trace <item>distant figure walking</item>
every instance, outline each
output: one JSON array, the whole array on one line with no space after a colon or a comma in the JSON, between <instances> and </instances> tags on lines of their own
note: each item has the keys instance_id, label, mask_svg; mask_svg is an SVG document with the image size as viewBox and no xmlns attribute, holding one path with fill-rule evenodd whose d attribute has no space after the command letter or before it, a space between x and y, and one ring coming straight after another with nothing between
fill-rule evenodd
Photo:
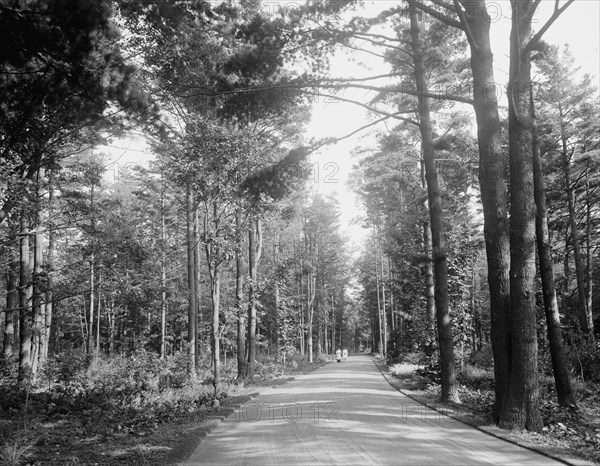
<instances>
[{"instance_id":1,"label":"distant figure walking","mask_svg":"<svg viewBox=\"0 0 600 466\"><path fill-rule=\"evenodd\" d=\"M342 351L338 348L336 352L336 358L338 363L340 363L342 358Z\"/></svg>"},{"instance_id":2,"label":"distant figure walking","mask_svg":"<svg viewBox=\"0 0 600 466\"><path fill-rule=\"evenodd\" d=\"M343 360L346 361L348 357L348 351L345 347L343 350L342 357L343 355Z\"/></svg>"}]
</instances>

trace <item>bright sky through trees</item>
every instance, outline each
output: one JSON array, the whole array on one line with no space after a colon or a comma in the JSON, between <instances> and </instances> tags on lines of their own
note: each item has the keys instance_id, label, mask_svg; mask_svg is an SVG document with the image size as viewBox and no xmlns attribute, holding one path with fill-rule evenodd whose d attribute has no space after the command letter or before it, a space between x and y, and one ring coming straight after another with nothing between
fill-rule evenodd
<instances>
[{"instance_id":1,"label":"bright sky through trees","mask_svg":"<svg viewBox=\"0 0 600 466\"><path fill-rule=\"evenodd\" d=\"M369 146L377 132L386 131L387 126L394 126L394 122L390 121L370 128L337 144L325 147L313 156L314 180L319 185L314 188L323 193L337 193L342 209L342 222L356 247L365 233L355 219L362 213L352 191L347 185L347 179L353 165L357 163L360 154L351 155ZM555 45L568 44L582 73L594 74L596 83L600 86L598 79L600 75L600 0L576 0L545 34L544 40ZM366 124L370 121L366 111L362 107L328 98L319 98L314 107L312 120L308 130L309 136L318 138L343 136ZM493 25L491 31L495 62L495 75L501 89L505 89L508 70L508 58L511 12L508 0L496 0L487 2ZM362 77L387 73L389 69L380 58L353 50L340 53L332 60L331 75L338 77ZM398 1L379 0L364 2L365 17L373 17L379 12L397 5ZM555 1L543 0L534 20L533 31L537 24L543 24L553 11ZM367 102L375 93L357 90L344 90L337 93L340 97Z\"/></svg>"},{"instance_id":2,"label":"bright sky through trees","mask_svg":"<svg viewBox=\"0 0 600 466\"><path fill-rule=\"evenodd\" d=\"M357 219L361 214L361 209L347 183L352 167L359 160L361 149L369 149L377 132L385 131L388 126L393 126L395 122L389 121L370 128L334 145L326 146L312 156L313 172L311 179L315 190L322 193L336 193L341 205L342 223L354 246L359 245L365 233ZM547 42L558 45L569 44L582 72L596 75L596 83L600 74L600 0L576 0L546 33L544 38ZM314 97L313 117L308 129L308 136L317 138L345 136L371 121L365 110L357 105L338 101L333 97ZM501 90L505 88L508 68L508 51L511 20L508 0L488 1L490 15L493 19L492 42L495 49L495 74ZM351 50L338 53L332 60L331 75L338 77L363 77L389 72L388 67L381 59L372 55ZM147 153L148 149L139 137L115 141L113 146L101 150L109 153L112 164L110 174L116 178L125 174L132 164L145 163L150 158ZM377 0L364 2L365 17L375 16L379 12L397 5L400 0ZM343 98L366 102L376 94L372 92L357 90L342 90L336 94ZM554 0L543 0L534 20L533 30L536 24L543 24L554 8ZM265 2L266 8L271 8L274 2ZM292 8L300 2L290 2Z\"/></svg>"}]
</instances>

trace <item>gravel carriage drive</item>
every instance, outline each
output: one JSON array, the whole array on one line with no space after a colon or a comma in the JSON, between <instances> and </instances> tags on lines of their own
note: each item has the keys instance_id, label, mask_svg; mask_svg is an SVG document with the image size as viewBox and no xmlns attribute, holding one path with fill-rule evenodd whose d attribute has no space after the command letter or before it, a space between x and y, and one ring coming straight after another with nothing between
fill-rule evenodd
<instances>
[{"instance_id":1,"label":"gravel carriage drive","mask_svg":"<svg viewBox=\"0 0 600 466\"><path fill-rule=\"evenodd\" d=\"M254 464L269 465L292 464L354 464L465 465L469 464L536 465L564 464L541 454L494 437L415 402L390 386L367 355L352 355L342 364L329 364L282 386L265 390L258 396L240 407L204 439L189 458L186 464Z\"/></svg>"}]
</instances>

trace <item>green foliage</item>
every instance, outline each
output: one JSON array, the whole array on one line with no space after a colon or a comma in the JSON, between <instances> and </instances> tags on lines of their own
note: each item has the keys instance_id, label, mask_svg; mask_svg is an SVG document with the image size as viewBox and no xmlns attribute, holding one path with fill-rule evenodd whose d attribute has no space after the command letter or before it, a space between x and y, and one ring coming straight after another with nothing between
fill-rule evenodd
<instances>
[{"instance_id":1,"label":"green foliage","mask_svg":"<svg viewBox=\"0 0 600 466\"><path fill-rule=\"evenodd\" d=\"M7 466L18 466L26 463L27 459L31 454L38 440L31 431L20 430L9 433L0 431L0 464Z\"/></svg>"},{"instance_id":2,"label":"green foliage","mask_svg":"<svg viewBox=\"0 0 600 466\"><path fill-rule=\"evenodd\" d=\"M110 358L100 357L91 358L70 354L53 358L40 382L41 387L47 387L28 394L15 386L4 384L0 386L0 415L8 420L21 415L26 419L41 415L54 416L96 416L98 422L114 424L116 428L148 429L160 423L172 421L196 411L201 407L210 405L214 397L212 387L201 382L202 376L192 381L186 377L186 351L161 361L153 352L139 352L128 357L122 356ZM18 442L18 438L5 441L5 455L18 453L19 445L26 447L28 443ZM232 385L224 384L218 398L223 399L235 391ZM264 368L265 377L273 373L273 367ZM26 400L30 400L25 412Z\"/></svg>"},{"instance_id":3,"label":"green foliage","mask_svg":"<svg viewBox=\"0 0 600 466\"><path fill-rule=\"evenodd\" d=\"M493 367L493 357L491 345L487 344L483 345L481 349L471 352L469 359L469 363L476 367L481 368L488 368Z\"/></svg>"},{"instance_id":4,"label":"green foliage","mask_svg":"<svg viewBox=\"0 0 600 466\"><path fill-rule=\"evenodd\" d=\"M145 94L139 89L134 67L126 63L119 48L119 33L111 19L111 2L104 0L81 1L73 0L52 0L48 1L11 2L0 7L0 39L3 45L0 55L0 92L3 104L0 108L0 154L2 159L9 161L9 171L3 173L2 181L10 183L10 196L4 200L2 215L8 213L23 193L23 179L31 179L40 167L55 167L66 147L84 143L95 144L102 140L104 131L118 131L124 121L118 112L105 112L110 107L131 110L130 114L143 115L145 123L151 121L152 105Z\"/></svg>"},{"instance_id":5,"label":"green foliage","mask_svg":"<svg viewBox=\"0 0 600 466\"><path fill-rule=\"evenodd\" d=\"M600 352L600 345L596 342L580 338L578 334L567 333L566 338L572 342L571 344L566 347L570 366L573 374L575 376L583 381L588 381L596 383L600 383L600 359L597 354ZM574 335L575 339L571 339Z\"/></svg>"},{"instance_id":6,"label":"green foliage","mask_svg":"<svg viewBox=\"0 0 600 466\"><path fill-rule=\"evenodd\" d=\"M458 372L457 377L459 383L473 390L493 390L494 384L494 376L493 372L490 368L490 366L484 367L475 366L470 364L466 364L463 369Z\"/></svg>"}]
</instances>

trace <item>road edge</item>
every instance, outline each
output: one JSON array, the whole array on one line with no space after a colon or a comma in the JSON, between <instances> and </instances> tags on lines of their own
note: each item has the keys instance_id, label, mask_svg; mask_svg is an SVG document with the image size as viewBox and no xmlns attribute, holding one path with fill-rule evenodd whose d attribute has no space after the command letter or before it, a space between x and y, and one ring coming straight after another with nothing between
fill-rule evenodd
<instances>
[{"instance_id":1,"label":"road edge","mask_svg":"<svg viewBox=\"0 0 600 466\"><path fill-rule=\"evenodd\" d=\"M173 450L170 455L162 460L168 461L160 464L167 466L184 466L188 460L204 439L218 426L226 422L228 418L234 415L240 407L270 389L276 388L295 380L297 376L308 374L324 366L332 361L328 360L323 363L317 363L313 366L289 376L284 379L277 380L277 379L259 386L252 386L253 392L243 397L243 401L224 408L220 418L219 422L209 422L210 420L202 423L185 437Z\"/></svg>"},{"instance_id":2,"label":"road edge","mask_svg":"<svg viewBox=\"0 0 600 466\"><path fill-rule=\"evenodd\" d=\"M570 466L596 466L596 463L581 459L568 456L558 456L553 452L551 453L544 448L529 442L519 441L507 435L503 435L495 430L486 426L477 425L447 411L450 406L443 406L447 408L442 411L439 409L440 405L427 402L409 393L400 387L397 379L390 374L387 364L375 357L371 356L371 360L378 369L386 381L395 389L410 399L439 413L494 437L507 442L535 452L554 460Z\"/></svg>"}]
</instances>

